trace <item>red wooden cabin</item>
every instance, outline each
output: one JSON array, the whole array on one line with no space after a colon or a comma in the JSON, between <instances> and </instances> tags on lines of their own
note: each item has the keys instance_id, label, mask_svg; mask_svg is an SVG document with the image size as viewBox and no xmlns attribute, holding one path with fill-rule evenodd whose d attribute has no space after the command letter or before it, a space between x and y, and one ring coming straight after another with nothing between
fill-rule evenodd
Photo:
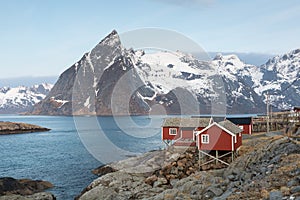
<instances>
[{"instance_id":1,"label":"red wooden cabin","mask_svg":"<svg viewBox=\"0 0 300 200\"><path fill-rule=\"evenodd\" d=\"M204 129L200 131L196 131L196 135L197 141L196 141L199 152L199 165L201 169L201 167L214 161L219 162L226 165L229 165L228 160L221 160L230 154L233 160L236 152L242 144L242 131L239 127L228 120L226 120L218 123L214 122ZM212 160L207 160L206 158L210 158Z\"/></svg>"},{"instance_id":2,"label":"red wooden cabin","mask_svg":"<svg viewBox=\"0 0 300 200\"><path fill-rule=\"evenodd\" d=\"M212 119L210 118L166 118L162 126L162 140L168 145L175 144L173 145L180 146L196 146L196 137L194 133L195 128L196 129L201 130L208 126L212 121Z\"/></svg>"},{"instance_id":3,"label":"red wooden cabin","mask_svg":"<svg viewBox=\"0 0 300 200\"><path fill-rule=\"evenodd\" d=\"M242 134L252 134L252 132L253 122L252 117L227 117L229 118L225 118L230 121L236 125L243 130Z\"/></svg>"},{"instance_id":4,"label":"red wooden cabin","mask_svg":"<svg viewBox=\"0 0 300 200\"><path fill-rule=\"evenodd\" d=\"M237 126L228 120L223 121L218 123L214 122L204 129L200 131L196 131L197 143L198 149L201 150L211 150L230 151L234 151L238 149L242 144L242 130Z\"/></svg>"}]
</instances>

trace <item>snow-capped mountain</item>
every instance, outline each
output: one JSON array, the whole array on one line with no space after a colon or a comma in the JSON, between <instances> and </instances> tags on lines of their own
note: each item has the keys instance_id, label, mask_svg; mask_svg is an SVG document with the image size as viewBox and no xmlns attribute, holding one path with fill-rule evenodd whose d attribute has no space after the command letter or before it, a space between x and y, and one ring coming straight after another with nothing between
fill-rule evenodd
<instances>
[{"instance_id":1,"label":"snow-capped mountain","mask_svg":"<svg viewBox=\"0 0 300 200\"><path fill-rule=\"evenodd\" d=\"M179 52L157 51L146 52L141 50L136 51L124 48L116 31L113 31L98 44L90 52L85 54L82 58L63 73L46 98L34 107L33 114L77 115L86 114L109 115L126 115L147 114L152 111L155 105L159 106L159 111L163 105L165 111L170 114L224 113L261 113L265 111L265 92L277 91L280 95L272 102L279 108L295 105L297 100L283 94L288 91L281 91L286 86L297 83L299 65L299 51L297 50L281 57L276 57L270 60L264 65L260 67L243 63L236 55L223 55L219 54L211 61L199 61L192 56ZM295 86L293 93L300 93Z\"/></svg>"},{"instance_id":2,"label":"snow-capped mountain","mask_svg":"<svg viewBox=\"0 0 300 200\"><path fill-rule=\"evenodd\" d=\"M296 105L300 105L300 53L300 49L297 49L290 52L281 56L277 56L271 59L265 64L260 67L264 77L261 78L261 85L256 87L255 91L265 99L266 102L266 95L268 92L270 102L273 107L281 109L288 109Z\"/></svg>"},{"instance_id":3,"label":"snow-capped mountain","mask_svg":"<svg viewBox=\"0 0 300 200\"><path fill-rule=\"evenodd\" d=\"M41 84L39 85L35 85L31 87L26 87L22 86L10 88L11 87L6 87L0 88L0 113L6 113L4 114L13 113L19 113L29 111L33 108L34 105L44 99L51 89L53 85L49 84Z\"/></svg>"}]
</instances>

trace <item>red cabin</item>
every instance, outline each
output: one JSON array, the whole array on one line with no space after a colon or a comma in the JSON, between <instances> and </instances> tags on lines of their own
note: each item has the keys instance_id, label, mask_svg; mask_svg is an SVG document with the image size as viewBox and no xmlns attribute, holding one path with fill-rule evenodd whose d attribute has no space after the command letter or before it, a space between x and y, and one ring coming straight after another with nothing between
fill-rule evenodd
<instances>
[{"instance_id":1,"label":"red cabin","mask_svg":"<svg viewBox=\"0 0 300 200\"><path fill-rule=\"evenodd\" d=\"M220 123L215 122L211 124L207 127L204 129L200 131L195 131L196 133L197 141L197 145L199 150L207 150L212 151L210 150L223 151L236 151L242 144L242 130L237 126L228 120L224 120L226 121L218 122Z\"/></svg>"},{"instance_id":2,"label":"red cabin","mask_svg":"<svg viewBox=\"0 0 300 200\"><path fill-rule=\"evenodd\" d=\"M196 138L194 132L195 129L200 130L204 129L206 127L212 122L212 118L166 118L162 126L162 140L168 145L173 144L177 146L196 146Z\"/></svg>"},{"instance_id":3,"label":"red cabin","mask_svg":"<svg viewBox=\"0 0 300 200\"><path fill-rule=\"evenodd\" d=\"M252 132L253 122L252 117L227 117L229 118L225 118L230 121L236 125L240 127L239 128L243 130L242 134L250 134L251 136Z\"/></svg>"}]
</instances>

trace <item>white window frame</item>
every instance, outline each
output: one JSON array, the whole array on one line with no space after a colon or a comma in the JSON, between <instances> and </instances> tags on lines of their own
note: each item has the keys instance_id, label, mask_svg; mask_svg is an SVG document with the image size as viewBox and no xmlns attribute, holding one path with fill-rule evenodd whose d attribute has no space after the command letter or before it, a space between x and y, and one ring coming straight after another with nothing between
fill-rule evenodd
<instances>
[{"instance_id":1,"label":"white window frame","mask_svg":"<svg viewBox=\"0 0 300 200\"><path fill-rule=\"evenodd\" d=\"M177 135L177 128L169 128L169 135ZM171 132L173 131L175 130L175 134Z\"/></svg>"},{"instance_id":2,"label":"white window frame","mask_svg":"<svg viewBox=\"0 0 300 200\"><path fill-rule=\"evenodd\" d=\"M239 128L244 131L244 126L242 125L240 125Z\"/></svg>"},{"instance_id":3,"label":"white window frame","mask_svg":"<svg viewBox=\"0 0 300 200\"><path fill-rule=\"evenodd\" d=\"M202 134L201 137L201 143L205 144L209 144L209 135L207 134Z\"/></svg>"}]
</instances>

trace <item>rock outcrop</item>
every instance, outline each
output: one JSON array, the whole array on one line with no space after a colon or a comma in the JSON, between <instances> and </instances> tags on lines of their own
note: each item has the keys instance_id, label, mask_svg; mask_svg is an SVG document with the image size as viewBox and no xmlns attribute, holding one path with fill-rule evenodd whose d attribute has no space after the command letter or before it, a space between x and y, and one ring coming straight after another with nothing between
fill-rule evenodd
<instances>
[{"instance_id":1,"label":"rock outcrop","mask_svg":"<svg viewBox=\"0 0 300 200\"><path fill-rule=\"evenodd\" d=\"M240 151L240 156L227 168L204 171L199 171L195 154L192 149L166 151L167 150L150 152L136 158L132 158L107 165L93 171L102 176L91 183L78 198L79 200L96 199L149 199L154 200L177 199L271 199L283 199L281 198L293 199L300 198L300 143L283 136L269 137L261 136L256 138L251 138L247 141Z\"/></svg>"},{"instance_id":2,"label":"rock outcrop","mask_svg":"<svg viewBox=\"0 0 300 200\"><path fill-rule=\"evenodd\" d=\"M50 183L50 182L38 180L21 179L19 180L9 177L3 177L5 178L0 178L0 200L33 200L31 199L40 200L54 200L55 198L52 194L44 192L43 191L52 187L54 186Z\"/></svg>"},{"instance_id":3,"label":"rock outcrop","mask_svg":"<svg viewBox=\"0 0 300 200\"><path fill-rule=\"evenodd\" d=\"M35 125L23 123L9 122L1 122L0 120L0 135L9 134L29 133L34 132L40 132L49 131L50 129Z\"/></svg>"}]
</instances>

